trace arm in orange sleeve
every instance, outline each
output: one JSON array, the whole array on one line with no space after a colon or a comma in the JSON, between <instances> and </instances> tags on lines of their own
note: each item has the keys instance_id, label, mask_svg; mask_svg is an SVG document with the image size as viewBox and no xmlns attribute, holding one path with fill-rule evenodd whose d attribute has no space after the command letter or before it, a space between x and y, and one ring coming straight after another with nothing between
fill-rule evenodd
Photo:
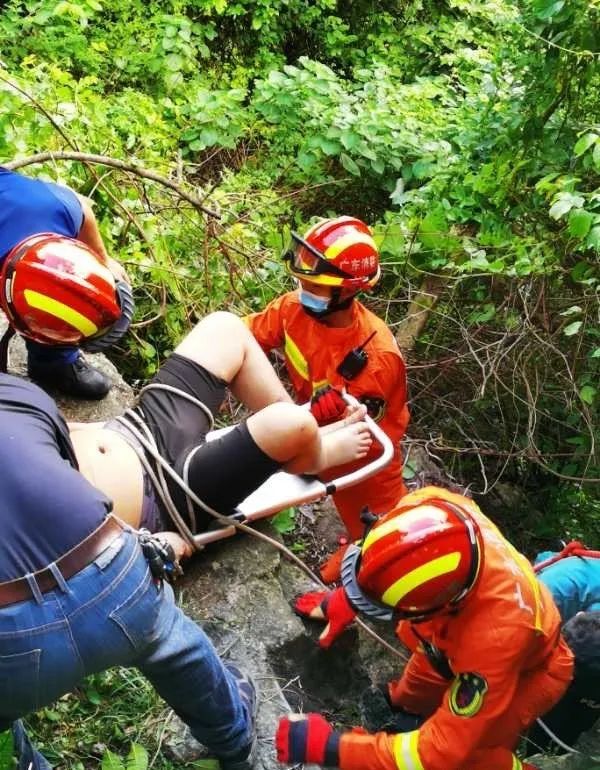
<instances>
[{"instance_id":1,"label":"arm in orange sleeve","mask_svg":"<svg viewBox=\"0 0 600 770\"><path fill-rule=\"evenodd\" d=\"M417 649L410 658L400 678L389 683L388 687L389 697L393 707L402 708L411 713L423 716L429 716L438 708L449 683L433 669L425 654L421 649Z\"/></svg>"},{"instance_id":2,"label":"arm in orange sleeve","mask_svg":"<svg viewBox=\"0 0 600 770\"><path fill-rule=\"evenodd\" d=\"M245 316L243 319L249 328L255 338L265 352L282 346L284 341L283 325L284 295L277 298L267 305L262 311Z\"/></svg>"},{"instance_id":3,"label":"arm in orange sleeve","mask_svg":"<svg viewBox=\"0 0 600 770\"><path fill-rule=\"evenodd\" d=\"M383 396L386 400L390 399L392 395L399 398L405 404L407 400L407 384L406 369L404 361L402 357L391 352L381 352L377 358L376 365L373 375Z\"/></svg>"},{"instance_id":4,"label":"arm in orange sleeve","mask_svg":"<svg viewBox=\"0 0 600 770\"><path fill-rule=\"evenodd\" d=\"M514 628L500 633L495 629L489 629L484 638L474 638L471 656L466 649L461 657L473 663L473 669L460 671L449 685L439 707L420 729L411 732L392 735L381 733L370 735L346 733L340 739L339 753L341 770L459 770L471 755L485 744L493 746L493 726L500 722L514 699L523 663L524 652L531 644L531 630Z\"/></svg>"},{"instance_id":5,"label":"arm in orange sleeve","mask_svg":"<svg viewBox=\"0 0 600 770\"><path fill-rule=\"evenodd\" d=\"M383 352L377 357L373 371L373 380L377 389L388 405L388 409L394 409L393 421L399 428L398 439L403 436L409 423L410 417L407 401L408 397L407 386L406 367L402 357L390 352Z\"/></svg>"}]
</instances>

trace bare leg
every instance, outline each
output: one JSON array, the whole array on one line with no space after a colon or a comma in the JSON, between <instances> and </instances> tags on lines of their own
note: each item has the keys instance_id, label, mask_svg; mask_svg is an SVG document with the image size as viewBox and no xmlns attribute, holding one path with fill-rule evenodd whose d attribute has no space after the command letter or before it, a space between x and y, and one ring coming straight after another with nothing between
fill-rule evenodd
<instances>
[{"instance_id":1,"label":"bare leg","mask_svg":"<svg viewBox=\"0 0 600 770\"><path fill-rule=\"evenodd\" d=\"M247 327L241 319L229 312L215 312L202 319L177 347L175 352L203 366L213 374L226 382L234 395L252 411L257 411L270 404L277 402L293 403L269 361Z\"/></svg>"},{"instance_id":2,"label":"bare leg","mask_svg":"<svg viewBox=\"0 0 600 770\"><path fill-rule=\"evenodd\" d=\"M324 470L365 456L371 444L371 438L366 424L357 417L335 431L322 435L315 420L308 411L292 404L276 403L263 409L249 418L247 424L251 435L259 447L272 458L281 463L286 471L293 473L318 473Z\"/></svg>"},{"instance_id":3,"label":"bare leg","mask_svg":"<svg viewBox=\"0 0 600 770\"><path fill-rule=\"evenodd\" d=\"M203 318L174 351L203 366L212 373L226 382L235 396L256 413L248 419L249 431L258 446L291 473L318 473L325 469L364 457L372 443L366 424L359 419L365 412L357 412L329 429L333 431L322 436L315 420L307 410L294 405L265 355L247 327L237 316L226 312L217 312Z\"/></svg>"}]
</instances>

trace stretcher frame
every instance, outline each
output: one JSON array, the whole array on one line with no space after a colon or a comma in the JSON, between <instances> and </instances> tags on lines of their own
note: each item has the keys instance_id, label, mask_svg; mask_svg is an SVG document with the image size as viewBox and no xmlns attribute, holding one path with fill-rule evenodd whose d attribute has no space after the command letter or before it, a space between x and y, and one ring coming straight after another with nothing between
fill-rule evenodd
<instances>
[{"instance_id":1,"label":"stretcher frame","mask_svg":"<svg viewBox=\"0 0 600 770\"><path fill-rule=\"evenodd\" d=\"M319 501L336 492L350 487L372 476L389 464L394 455L394 444L373 419L367 415L363 418L374 441L382 448L382 453L375 459L354 471L325 482L315 476L296 475L281 471L274 474L237 506L230 518L237 523L248 524L270 517L287 508ZM228 526L215 522L214 526L203 532L194 535L195 548L202 549L208 544L235 535L236 529L235 525ZM233 430L235 426L229 426L224 428L212 431L207 436L207 441L214 440ZM343 395L349 405L356 405L357 401L347 394Z\"/></svg>"}]
</instances>

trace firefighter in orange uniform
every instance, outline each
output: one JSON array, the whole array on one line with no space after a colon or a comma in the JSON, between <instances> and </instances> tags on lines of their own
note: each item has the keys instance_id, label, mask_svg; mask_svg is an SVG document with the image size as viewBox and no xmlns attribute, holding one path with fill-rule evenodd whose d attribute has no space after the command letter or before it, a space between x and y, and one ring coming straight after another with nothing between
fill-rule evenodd
<instances>
[{"instance_id":1,"label":"firefighter in orange uniform","mask_svg":"<svg viewBox=\"0 0 600 770\"><path fill-rule=\"evenodd\" d=\"M406 715L423 716L419 728L397 733L336 732L320 714L291 715L280 720L276 740L279 761L289 763L305 762L336 766L344 770L518 770L532 767L513 754L520 734L539 716L549 710L564 693L572 677L573 656L560 635L560 616L547 588L537 581L530 565L486 518L472 500L436 487L429 487L406 495L392 512L375 521L360 546L350 546L342 567L343 588L333 590L324 605L324 616L337 635L349 622L354 610L379 619L401 618L396 633L413 652L400 680L390 683L387 694L393 707Z\"/></svg>"},{"instance_id":2,"label":"firefighter in orange uniform","mask_svg":"<svg viewBox=\"0 0 600 770\"><path fill-rule=\"evenodd\" d=\"M278 347L283 350L288 373L299 402L311 401L311 411L321 425L340 418L347 407L339 392L344 389L366 405L370 414L396 445L396 455L392 462L374 477L334 495L334 503L352 539L361 536L360 512L366 504L375 512L382 513L390 509L406 491L402 478L402 462L399 446L409 419L404 361L393 336L386 324L356 299L357 294L374 286L380 278L379 254L369 227L357 218L344 217L322 220L308 230L303 238L293 233L294 248L285 255L291 273L299 280L299 288L274 300L261 312L250 315L245 320L265 352ZM348 467L336 470L336 475L354 468Z\"/></svg>"}]
</instances>

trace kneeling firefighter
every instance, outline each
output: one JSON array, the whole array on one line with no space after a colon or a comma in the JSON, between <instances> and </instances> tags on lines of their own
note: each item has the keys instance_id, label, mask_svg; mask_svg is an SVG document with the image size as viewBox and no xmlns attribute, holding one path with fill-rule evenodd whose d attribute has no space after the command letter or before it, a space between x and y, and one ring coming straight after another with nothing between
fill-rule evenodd
<instances>
[{"instance_id":1,"label":"kneeling firefighter","mask_svg":"<svg viewBox=\"0 0 600 770\"><path fill-rule=\"evenodd\" d=\"M406 732L369 734L362 730L338 732L319 714L291 715L280 719L276 739L278 760L286 763L307 762L353 770L513 770L534 767L520 760L514 752L520 734L540 715L553 706L567 688L572 677L573 657L560 634L560 616L548 590L538 582L528 561L503 536L472 500L436 487L428 487L405 496L393 510L370 525L360 546L351 546L342 565L343 588L301 597L300 613L329 621L320 643L327 647L358 612L375 619L399 621L395 633L413 653L401 677L388 685L386 694L393 708L406 716Z\"/></svg>"},{"instance_id":2,"label":"kneeling firefighter","mask_svg":"<svg viewBox=\"0 0 600 770\"><path fill-rule=\"evenodd\" d=\"M131 288L124 280L117 280L89 246L76 239L51 233L40 233L25 239L14 247L4 260L0 274L0 306L8 318L10 326L0 343L0 371L6 371L8 342L15 331L35 345L37 352L46 350L52 355L80 347L89 352L100 352L114 345L128 330L134 313L134 303Z\"/></svg>"}]
</instances>

